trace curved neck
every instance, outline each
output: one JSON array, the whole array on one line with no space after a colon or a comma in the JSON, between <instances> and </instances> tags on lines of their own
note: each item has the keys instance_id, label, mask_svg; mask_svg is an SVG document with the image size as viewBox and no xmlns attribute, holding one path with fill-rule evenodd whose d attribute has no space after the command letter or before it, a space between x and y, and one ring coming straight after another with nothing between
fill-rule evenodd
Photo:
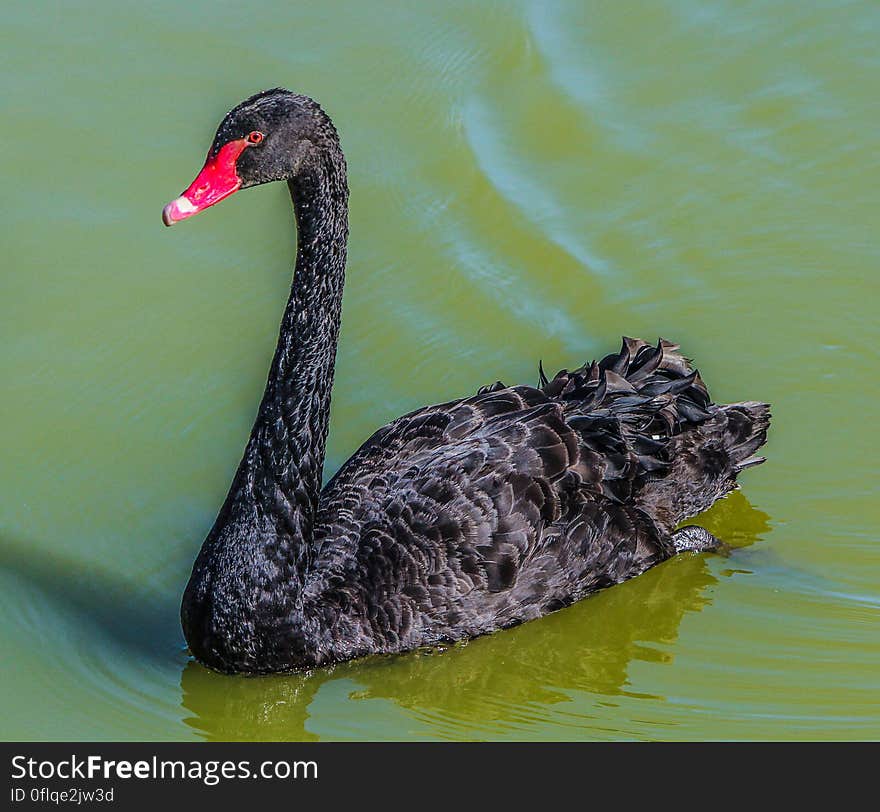
<instances>
[{"instance_id":1,"label":"curved neck","mask_svg":"<svg viewBox=\"0 0 880 812\"><path fill-rule=\"evenodd\" d=\"M304 542L311 541L321 482L342 301L348 228L347 215L348 192L344 159L338 145L325 148L288 184L294 204L298 236L297 258L291 291L281 324L279 338L262 402L243 461L246 484L255 509L276 526L278 536Z\"/></svg>"}]
</instances>

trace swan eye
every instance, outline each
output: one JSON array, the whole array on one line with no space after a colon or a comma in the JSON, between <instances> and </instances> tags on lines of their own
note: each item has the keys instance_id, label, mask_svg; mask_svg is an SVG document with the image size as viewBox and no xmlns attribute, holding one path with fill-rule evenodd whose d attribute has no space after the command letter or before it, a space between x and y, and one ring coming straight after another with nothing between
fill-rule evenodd
<instances>
[{"instance_id":1,"label":"swan eye","mask_svg":"<svg viewBox=\"0 0 880 812\"><path fill-rule=\"evenodd\" d=\"M257 145L261 143L265 137L263 133L258 131L252 131L246 138L247 142L252 145Z\"/></svg>"}]
</instances>

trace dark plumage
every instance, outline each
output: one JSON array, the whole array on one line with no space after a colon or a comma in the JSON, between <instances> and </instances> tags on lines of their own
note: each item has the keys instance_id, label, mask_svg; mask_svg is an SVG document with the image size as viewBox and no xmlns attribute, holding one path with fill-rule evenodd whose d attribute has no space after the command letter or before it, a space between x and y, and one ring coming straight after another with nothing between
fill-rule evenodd
<instances>
[{"instance_id":1,"label":"dark plumage","mask_svg":"<svg viewBox=\"0 0 880 812\"><path fill-rule=\"evenodd\" d=\"M288 180L298 223L298 253L293 285L264 397L243 458L223 508L196 561L182 604L182 625L192 653L203 663L224 673L283 671L476 636L537 618L604 587L626 580L683 550L712 550L720 543L701 528L675 528L733 489L738 471L763 459L753 455L766 439L770 408L760 403L713 405L703 382L673 344L625 338L620 352L570 372L564 370L537 388L494 383L473 396L417 410L379 429L320 490L343 284L347 231L347 190L344 159L331 121L312 100L280 89L257 94L230 112L220 126L203 173L210 181L211 159L232 142L244 144L234 169L241 188L273 180ZM193 187L165 210L168 224L200 209Z\"/></svg>"}]
</instances>

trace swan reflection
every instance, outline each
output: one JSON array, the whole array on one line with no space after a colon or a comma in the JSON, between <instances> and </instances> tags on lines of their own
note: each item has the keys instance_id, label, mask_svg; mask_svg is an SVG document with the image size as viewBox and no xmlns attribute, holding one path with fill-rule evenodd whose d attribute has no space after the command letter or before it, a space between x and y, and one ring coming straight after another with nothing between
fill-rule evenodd
<instances>
[{"instance_id":1,"label":"swan reflection","mask_svg":"<svg viewBox=\"0 0 880 812\"><path fill-rule=\"evenodd\" d=\"M220 676L191 660L181 673L182 705L189 712L184 721L210 740L317 740L314 728L321 726L312 704L322 686L344 679L337 687L357 686L349 692L349 700L382 699L444 735L458 722L501 731L511 723L520 724L541 713L541 708L569 701L572 690L607 696L653 697L633 690L627 673L633 661L662 664L674 658L669 646L676 642L683 617L712 603L708 587L719 582L716 573L726 568L710 565L713 556L683 554L627 582L601 592L562 611L509 630L440 651L420 651L393 657L375 657L309 673L255 678ZM699 518L699 523L737 549L755 542L769 530L768 515L751 506L739 490ZM730 571L745 572L734 550Z\"/></svg>"}]
</instances>

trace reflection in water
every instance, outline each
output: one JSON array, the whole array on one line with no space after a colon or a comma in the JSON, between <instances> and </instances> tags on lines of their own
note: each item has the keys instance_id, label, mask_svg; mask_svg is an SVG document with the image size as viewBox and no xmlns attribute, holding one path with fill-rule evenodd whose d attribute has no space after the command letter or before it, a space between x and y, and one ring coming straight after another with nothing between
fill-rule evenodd
<instances>
[{"instance_id":1,"label":"reflection in water","mask_svg":"<svg viewBox=\"0 0 880 812\"><path fill-rule=\"evenodd\" d=\"M192 714L184 721L211 740L298 740L319 738L306 729L310 704L323 684L343 678L363 687L350 700L384 698L426 721L440 718L445 724L459 720L500 730L512 722L525 721L543 706L567 701L570 690L605 695L649 696L629 691L628 668L633 660L661 663L672 661L666 647L676 641L682 617L710 603L706 588L718 582L708 567L706 555L679 556L638 577L540 620L440 652L418 652L396 657L377 657L305 674L260 678L224 677L189 661L181 676L182 704ZM736 492L702 516L698 522L736 548L752 544L769 529L767 514L752 507L741 492Z\"/></svg>"},{"instance_id":2,"label":"reflection in water","mask_svg":"<svg viewBox=\"0 0 880 812\"><path fill-rule=\"evenodd\" d=\"M40 550L37 545L3 534L0 538L0 571L8 572L18 581L43 593L39 600L48 600L64 607L64 614L77 620L82 629L96 628L139 657L161 663L177 645L178 609L132 579L104 568L95 562L89 562L55 551Z\"/></svg>"}]
</instances>

